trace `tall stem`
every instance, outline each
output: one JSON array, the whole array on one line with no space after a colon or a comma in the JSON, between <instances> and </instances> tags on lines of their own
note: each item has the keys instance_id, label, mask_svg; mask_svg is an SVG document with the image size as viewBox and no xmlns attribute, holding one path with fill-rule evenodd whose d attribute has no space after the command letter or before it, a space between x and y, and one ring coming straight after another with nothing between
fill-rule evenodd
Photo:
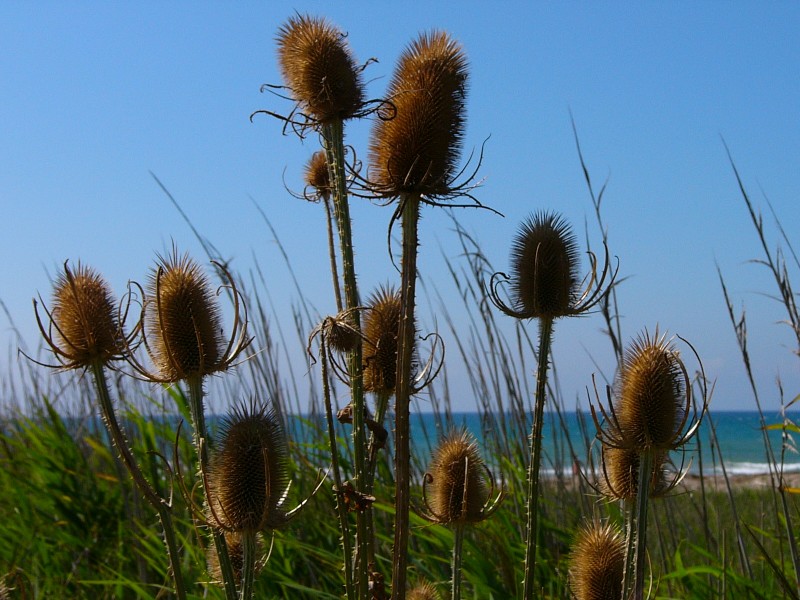
<instances>
[{"instance_id":1,"label":"tall stem","mask_svg":"<svg viewBox=\"0 0 800 600\"><path fill-rule=\"evenodd\" d=\"M334 213L339 234L344 286L345 310L353 309L359 306L359 296L356 281L350 217L347 195L343 135L343 122L338 120L323 125L322 136L333 192ZM355 471L355 489L357 494L363 493L366 474L366 461L365 408L362 373L362 347L358 345L348 354L348 374L350 381L351 398L353 410L353 436ZM367 560L369 541L372 535L371 513L359 510L356 515L357 575L358 597L363 600L367 600L369 593L368 568ZM360 331L360 317L357 310L352 310L353 327Z\"/></svg>"},{"instance_id":2,"label":"tall stem","mask_svg":"<svg viewBox=\"0 0 800 600\"><path fill-rule=\"evenodd\" d=\"M635 509L635 535L634 568L634 585L633 596L634 600L644 600L644 569L646 553L646 536L648 505L650 493L650 484L652 479L654 462L654 452L648 450L639 455L639 466L637 490Z\"/></svg>"},{"instance_id":3,"label":"tall stem","mask_svg":"<svg viewBox=\"0 0 800 600\"><path fill-rule=\"evenodd\" d=\"M208 500L208 491L205 486L205 475L208 471L209 458L208 449L208 435L205 421L203 384L201 376L194 376L187 379L189 390L189 402L194 432L194 443L200 466L200 476L204 484L204 492ZM223 533L219 529L212 527L212 534L219 561L225 591L227 600L237 600L237 595L234 571L231 564L226 541Z\"/></svg>"},{"instance_id":4,"label":"tall stem","mask_svg":"<svg viewBox=\"0 0 800 600\"><path fill-rule=\"evenodd\" d=\"M242 547L243 553L242 576L240 595L240 600L251 600L253 593L253 589L255 574L255 560L257 551L256 532L251 530L242 532Z\"/></svg>"},{"instance_id":5,"label":"tall stem","mask_svg":"<svg viewBox=\"0 0 800 600\"><path fill-rule=\"evenodd\" d=\"M451 582L452 600L460 600L461 596L461 570L463 547L464 527L463 523L455 526L454 533L454 542L451 567Z\"/></svg>"},{"instance_id":6,"label":"tall stem","mask_svg":"<svg viewBox=\"0 0 800 600\"><path fill-rule=\"evenodd\" d=\"M541 458L541 447L545 398L553 322L552 318L540 318L540 335L537 370L537 380L533 423L530 444L530 460L528 470L528 483L526 541L524 584L523 595L524 600L531 600L535 594L536 543L538 538L538 518L539 474Z\"/></svg>"},{"instance_id":7,"label":"tall stem","mask_svg":"<svg viewBox=\"0 0 800 600\"><path fill-rule=\"evenodd\" d=\"M395 508L395 529L393 555L392 600L401 600L405 599L409 521L410 489L410 416L411 372L415 332L415 305L416 263L418 243L418 226L420 206L419 195L406 195L401 198L402 206L402 249L401 314L399 326L396 377L395 477L396 481Z\"/></svg>"},{"instance_id":8,"label":"tall stem","mask_svg":"<svg viewBox=\"0 0 800 600\"><path fill-rule=\"evenodd\" d=\"M95 361L92 365L92 371L104 421L112 441L120 455L135 484L146 500L156 511L162 526L175 591L178 600L185 600L186 596L185 586L181 569L177 542L171 512L171 507L160 497L144 476L130 449L118 423L109 392L104 369L101 362Z\"/></svg>"}]
</instances>

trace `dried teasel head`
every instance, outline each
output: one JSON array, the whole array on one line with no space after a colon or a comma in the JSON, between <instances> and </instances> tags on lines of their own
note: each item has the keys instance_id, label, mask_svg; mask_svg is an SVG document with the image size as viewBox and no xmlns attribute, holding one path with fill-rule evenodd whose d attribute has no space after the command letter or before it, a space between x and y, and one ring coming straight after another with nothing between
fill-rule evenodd
<instances>
[{"instance_id":1,"label":"dried teasel head","mask_svg":"<svg viewBox=\"0 0 800 600\"><path fill-rule=\"evenodd\" d=\"M390 394L394 392L396 383L396 367L401 309L401 296L393 287L381 287L368 299L363 326L364 342L362 348L364 390L378 394Z\"/></svg>"},{"instance_id":2,"label":"dried teasel head","mask_svg":"<svg viewBox=\"0 0 800 600\"><path fill-rule=\"evenodd\" d=\"M461 45L444 32L435 31L422 34L405 49L401 56L388 89L388 101L393 109L391 113L378 120L372 132L370 146L370 186L379 197L393 198L405 193L412 193L427 197L447 197L452 195L457 162L460 155L465 124L465 105L467 89L467 60Z\"/></svg>"},{"instance_id":3,"label":"dried teasel head","mask_svg":"<svg viewBox=\"0 0 800 600\"><path fill-rule=\"evenodd\" d=\"M55 283L53 293L52 310L44 308L49 324L45 327L38 310L38 303L34 299L34 309L41 334L59 362L57 367L65 369L87 368L97 363L105 365L112 361L119 360L125 357L128 343L124 338L118 312L109 286L103 277L95 271L79 262L73 272L66 261Z\"/></svg>"},{"instance_id":4,"label":"dried teasel head","mask_svg":"<svg viewBox=\"0 0 800 600\"><path fill-rule=\"evenodd\" d=\"M433 522L444 524L461 524L478 522L490 516L498 507L502 496L502 492L492 501L494 481L478 450L477 442L467 431L454 431L442 439L433 453L432 461L425 476L423 487L424 503L428 513L421 515ZM487 484L487 479L491 484L491 490Z\"/></svg>"},{"instance_id":5,"label":"dried teasel head","mask_svg":"<svg viewBox=\"0 0 800 600\"><path fill-rule=\"evenodd\" d=\"M329 348L338 352L344 353L352 351L362 343L361 334L356 326L352 315L352 311L343 311L335 317L329 317L324 320L322 324L322 331L324 335L326 343Z\"/></svg>"},{"instance_id":6,"label":"dried teasel head","mask_svg":"<svg viewBox=\"0 0 800 600\"><path fill-rule=\"evenodd\" d=\"M280 28L277 37L279 65L284 81L303 113L320 123L353 117L363 105L364 94L360 68L356 64L344 33L325 19L302 15L296 15Z\"/></svg>"},{"instance_id":7,"label":"dried teasel head","mask_svg":"<svg viewBox=\"0 0 800 600\"><path fill-rule=\"evenodd\" d=\"M277 415L266 407L252 402L235 407L221 424L221 437L217 450L211 458L207 480L209 520L213 526L229 532L257 531L276 528L287 522L287 512L283 508L289 483L288 474L288 448L282 425Z\"/></svg>"},{"instance_id":8,"label":"dried teasel head","mask_svg":"<svg viewBox=\"0 0 800 600\"><path fill-rule=\"evenodd\" d=\"M593 523L580 528L573 545L570 560L570 587L575 600L618 600L622 595L623 573L625 558L625 543L622 534L610 524Z\"/></svg>"},{"instance_id":9,"label":"dried teasel head","mask_svg":"<svg viewBox=\"0 0 800 600\"><path fill-rule=\"evenodd\" d=\"M602 477L600 481L600 491L606 496L613 499L630 500L636 498L638 491L640 456L637 452L629 449L604 446L602 450ZM672 490L677 483L678 479L668 480L665 468L666 454L659 454L655 459L649 489L649 497L653 498L663 496Z\"/></svg>"},{"instance_id":10,"label":"dried teasel head","mask_svg":"<svg viewBox=\"0 0 800 600\"><path fill-rule=\"evenodd\" d=\"M241 534L236 532L224 532L228 553L236 583L239 584L241 580L244 562L244 551ZM212 582L222 587L224 581L218 555L215 544L209 544L207 551L207 569ZM263 539L260 534L256 536L256 546L258 554L262 553ZM263 566L262 561L256 561L255 565L257 573Z\"/></svg>"},{"instance_id":11,"label":"dried teasel head","mask_svg":"<svg viewBox=\"0 0 800 600\"><path fill-rule=\"evenodd\" d=\"M324 151L320 150L312 154L306 167L304 177L307 188L313 190L313 194L309 197L314 198L329 197L332 191L326 155Z\"/></svg>"},{"instance_id":12,"label":"dried teasel head","mask_svg":"<svg viewBox=\"0 0 800 600\"><path fill-rule=\"evenodd\" d=\"M579 277L579 263L576 239L569 225L561 215L540 211L524 221L514 241L511 251L511 276L501 273L495 273L490 284L490 296L494 304L505 314L521 319L535 318L552 319L583 313L595 306L605 295L612 284L616 273L611 274L611 282L604 289L604 284L610 269L607 248L604 267L598 277L596 258L590 252L591 270L585 289L581 290L582 281ZM499 285L508 281L511 286L511 307L500 298Z\"/></svg>"},{"instance_id":13,"label":"dried teasel head","mask_svg":"<svg viewBox=\"0 0 800 600\"><path fill-rule=\"evenodd\" d=\"M441 596L433 585L427 582L418 583L418 584L408 591L406 596L406 600L441 600Z\"/></svg>"},{"instance_id":14,"label":"dried teasel head","mask_svg":"<svg viewBox=\"0 0 800 600\"><path fill-rule=\"evenodd\" d=\"M143 339L157 371L154 375L137 363L133 365L141 374L154 381L173 382L204 376L227 369L252 340L246 337L247 321L239 293L229 272L219 264L215 263L227 279L234 305L234 321L230 338L226 340L222 335L221 316L216 294L201 267L186 254L181 256L174 249L171 255L161 258L151 275L146 292L142 318L144 322Z\"/></svg>"}]
</instances>

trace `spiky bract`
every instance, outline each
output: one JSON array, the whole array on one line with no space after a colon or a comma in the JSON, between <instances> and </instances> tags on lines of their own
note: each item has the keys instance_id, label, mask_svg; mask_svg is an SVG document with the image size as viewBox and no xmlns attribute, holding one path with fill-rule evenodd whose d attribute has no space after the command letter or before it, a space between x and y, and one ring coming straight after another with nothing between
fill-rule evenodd
<instances>
[{"instance_id":1,"label":"spiky bract","mask_svg":"<svg viewBox=\"0 0 800 600\"><path fill-rule=\"evenodd\" d=\"M664 451L672 449L675 441L680 437L680 430L684 424L687 399L684 370L678 353L664 336L656 334L653 338L646 332L632 343L625 353L619 376L617 402L615 410L621 437L625 446L642 452L647 450Z\"/></svg>"},{"instance_id":2,"label":"spiky bract","mask_svg":"<svg viewBox=\"0 0 800 600\"><path fill-rule=\"evenodd\" d=\"M239 405L222 421L221 436L217 452L212 456L208 477L209 512L212 524L226 531L257 531L279 527L286 521L286 512L283 508L288 482L288 451L282 425L279 418L266 407L252 403Z\"/></svg>"},{"instance_id":3,"label":"spiky bract","mask_svg":"<svg viewBox=\"0 0 800 600\"><path fill-rule=\"evenodd\" d=\"M619 600L622 596L622 584L625 555L625 542L620 532L610 524L595 523L580 528L572 548L570 563L570 588L576 600Z\"/></svg>"},{"instance_id":4,"label":"spiky bract","mask_svg":"<svg viewBox=\"0 0 800 600\"><path fill-rule=\"evenodd\" d=\"M279 63L284 81L303 112L321 123L350 118L360 109L363 103L363 86L360 70L357 66L343 32L325 19L302 15L292 17L279 30L277 39Z\"/></svg>"},{"instance_id":5,"label":"spiky bract","mask_svg":"<svg viewBox=\"0 0 800 600\"><path fill-rule=\"evenodd\" d=\"M56 281L53 293L53 307L50 315L50 327L45 329L40 320L37 309L37 318L42 334L63 367L68 369L89 367L97 361L103 364L122 358L125 346L111 291L105 279L94 270L79 263L73 272L66 262Z\"/></svg>"},{"instance_id":6,"label":"spiky bract","mask_svg":"<svg viewBox=\"0 0 800 600\"><path fill-rule=\"evenodd\" d=\"M330 349L340 352L349 352L356 348L361 342L361 335L348 311L344 311L335 317L330 317L326 319L323 326L324 330L326 343Z\"/></svg>"},{"instance_id":7,"label":"spiky bract","mask_svg":"<svg viewBox=\"0 0 800 600\"><path fill-rule=\"evenodd\" d=\"M174 251L169 257L160 257L158 266L152 273L147 289L146 318L147 337L156 369L164 381L174 382L197 376L205 376L227 367L219 306L216 297L208 279L198 264L187 255L180 256Z\"/></svg>"},{"instance_id":8,"label":"spiky bract","mask_svg":"<svg viewBox=\"0 0 800 600\"><path fill-rule=\"evenodd\" d=\"M542 212L533 215L524 222L512 245L511 255L512 275L511 280L514 308L521 318L558 318L574 313L579 283L578 276L579 260L576 240L567 222L560 215Z\"/></svg>"},{"instance_id":9,"label":"spiky bract","mask_svg":"<svg viewBox=\"0 0 800 600\"><path fill-rule=\"evenodd\" d=\"M321 150L313 153L306 167L304 176L306 185L312 189L317 197L330 195L332 190L326 155L324 151Z\"/></svg>"},{"instance_id":10,"label":"spiky bract","mask_svg":"<svg viewBox=\"0 0 800 600\"><path fill-rule=\"evenodd\" d=\"M372 133L370 145L370 182L377 194L384 197L395 197L405 193L415 193L426 197L447 196L451 191L461 150L465 120L465 106L467 87L467 59L460 44L442 30L422 34L403 51L388 89L388 100L394 108L392 115L377 121Z\"/></svg>"},{"instance_id":11,"label":"spiky bract","mask_svg":"<svg viewBox=\"0 0 800 600\"><path fill-rule=\"evenodd\" d=\"M486 483L486 470L475 439L466 431L452 432L441 440L433 455L426 478L426 501L432 517L437 522L447 524L460 524L480 521L486 517L485 509L489 495Z\"/></svg>"},{"instance_id":12,"label":"spiky bract","mask_svg":"<svg viewBox=\"0 0 800 600\"><path fill-rule=\"evenodd\" d=\"M614 499L631 500L637 497L638 489L640 456L635 450L605 446L602 449L602 465L603 475L600 481L601 491L607 496ZM655 458L649 489L649 498L662 496L671 490L673 486L666 478L665 466L666 456L662 454Z\"/></svg>"},{"instance_id":13,"label":"spiky bract","mask_svg":"<svg viewBox=\"0 0 800 600\"><path fill-rule=\"evenodd\" d=\"M433 585L427 582L423 582L418 584L406 593L406 600L441 600L441 596Z\"/></svg>"},{"instance_id":14,"label":"spiky bract","mask_svg":"<svg viewBox=\"0 0 800 600\"><path fill-rule=\"evenodd\" d=\"M401 296L393 287L381 287L369 299L363 325L364 340L363 349L363 379L365 391L376 393L393 393L395 389L399 326L401 313Z\"/></svg>"}]
</instances>

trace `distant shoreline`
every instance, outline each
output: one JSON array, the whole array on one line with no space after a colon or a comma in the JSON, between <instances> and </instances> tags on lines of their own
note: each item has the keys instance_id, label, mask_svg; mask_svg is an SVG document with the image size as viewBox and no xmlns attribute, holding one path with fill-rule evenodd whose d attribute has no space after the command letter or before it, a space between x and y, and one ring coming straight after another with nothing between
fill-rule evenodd
<instances>
[{"instance_id":1,"label":"distant shoreline","mask_svg":"<svg viewBox=\"0 0 800 600\"><path fill-rule=\"evenodd\" d=\"M727 476L732 489L770 489L773 485L773 481L769 474L738 474ZM705 474L703 478L706 491L726 491L725 479L722 475L714 474ZM701 490L700 476L695 474L687 474L677 489L683 489L687 491L697 491ZM784 487L800 488L800 473L793 472L783 474L783 483ZM778 479L776 474L774 486L778 486Z\"/></svg>"}]
</instances>

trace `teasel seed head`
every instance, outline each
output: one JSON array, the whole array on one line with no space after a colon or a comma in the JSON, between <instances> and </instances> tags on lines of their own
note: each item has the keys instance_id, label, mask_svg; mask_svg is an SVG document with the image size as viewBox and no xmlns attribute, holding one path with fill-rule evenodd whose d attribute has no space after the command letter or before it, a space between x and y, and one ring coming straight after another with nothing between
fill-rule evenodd
<instances>
[{"instance_id":1,"label":"teasel seed head","mask_svg":"<svg viewBox=\"0 0 800 600\"><path fill-rule=\"evenodd\" d=\"M34 306L38 325L45 340L60 363L59 367L66 369L86 368L97 362L104 364L124 357L126 345L110 288L104 278L91 268L78 263L74 272L66 262L54 285L52 311L44 309L49 319L49 326L45 327L41 320L36 300Z\"/></svg>"},{"instance_id":2,"label":"teasel seed head","mask_svg":"<svg viewBox=\"0 0 800 600\"><path fill-rule=\"evenodd\" d=\"M448 196L452 192L457 163L461 151L465 121L465 105L467 89L467 59L460 44L442 30L422 34L404 50L388 88L388 101L394 109L390 115L377 121L371 135L370 150L370 183L377 195L384 197L396 197L404 193L415 193L427 197Z\"/></svg>"},{"instance_id":3,"label":"teasel seed head","mask_svg":"<svg viewBox=\"0 0 800 600\"><path fill-rule=\"evenodd\" d=\"M618 378L617 404L615 410L619 435L624 441L625 446L641 452L648 450L663 451L674 449L676 440L680 437L688 406L686 374L678 352L664 336L659 336L657 331L652 339L647 332L635 340L625 353Z\"/></svg>"},{"instance_id":4,"label":"teasel seed head","mask_svg":"<svg viewBox=\"0 0 800 600\"><path fill-rule=\"evenodd\" d=\"M241 534L236 532L224 532L228 553L237 586L241 582L244 560L244 551ZM207 551L207 568L212 582L218 585L223 585L223 577L218 555L215 544L209 544ZM260 534L256 536L256 545L259 555L263 545L263 539ZM258 560L255 563L256 573L258 573L264 564Z\"/></svg>"},{"instance_id":5,"label":"teasel seed head","mask_svg":"<svg viewBox=\"0 0 800 600\"><path fill-rule=\"evenodd\" d=\"M356 327L350 311L343 311L335 317L328 317L324 322L323 326L326 342L329 348L336 351L344 353L352 351L362 343L361 334Z\"/></svg>"},{"instance_id":6,"label":"teasel seed head","mask_svg":"<svg viewBox=\"0 0 800 600\"><path fill-rule=\"evenodd\" d=\"M636 451L623 448L603 446L602 451L602 477L600 481L600 491L609 498L621 500L632 500L636 498L638 491L638 484L640 456ZM666 455L662 453L655 457L649 490L649 498L655 498L666 495L675 485L667 480L665 468Z\"/></svg>"},{"instance_id":7,"label":"teasel seed head","mask_svg":"<svg viewBox=\"0 0 800 600\"><path fill-rule=\"evenodd\" d=\"M362 353L364 390L368 392L390 394L394 392L396 383L396 366L398 346L398 339L401 311L401 296L393 287L381 287L369 298L364 318L363 330L364 340Z\"/></svg>"},{"instance_id":8,"label":"teasel seed head","mask_svg":"<svg viewBox=\"0 0 800 600\"><path fill-rule=\"evenodd\" d=\"M287 514L283 507L288 483L288 452L282 424L274 412L251 401L237 407L223 420L218 448L211 460L207 476L208 486L209 519L213 526L230 532L257 531L277 528L286 522Z\"/></svg>"},{"instance_id":9,"label":"teasel seed head","mask_svg":"<svg viewBox=\"0 0 800 600\"><path fill-rule=\"evenodd\" d=\"M620 532L610 524L594 523L580 528L572 548L570 563L570 588L576 600L618 600L622 595L622 585L625 556L625 542Z\"/></svg>"},{"instance_id":10,"label":"teasel seed head","mask_svg":"<svg viewBox=\"0 0 800 600\"><path fill-rule=\"evenodd\" d=\"M302 15L292 17L279 30L277 39L279 64L284 81L302 111L320 123L324 123L339 119L347 119L355 115L362 106L364 94L360 70L356 64L344 33L325 19Z\"/></svg>"},{"instance_id":11,"label":"teasel seed head","mask_svg":"<svg viewBox=\"0 0 800 600\"><path fill-rule=\"evenodd\" d=\"M445 524L461 524L478 522L488 517L496 509L500 496L491 509L487 509L491 492L487 486L488 471L482 458L479 453L476 441L467 431L454 431L442 439L433 454L432 461L426 474L423 487L424 501L429 514L423 516L434 522Z\"/></svg>"},{"instance_id":12,"label":"teasel seed head","mask_svg":"<svg viewBox=\"0 0 800 600\"><path fill-rule=\"evenodd\" d=\"M326 154L321 150L313 153L305 169L305 182L307 187L313 190L313 198L329 197L332 192Z\"/></svg>"},{"instance_id":13,"label":"teasel seed head","mask_svg":"<svg viewBox=\"0 0 800 600\"><path fill-rule=\"evenodd\" d=\"M406 600L441 600L441 596L433 585L427 582L419 583L406 593Z\"/></svg>"}]
</instances>

